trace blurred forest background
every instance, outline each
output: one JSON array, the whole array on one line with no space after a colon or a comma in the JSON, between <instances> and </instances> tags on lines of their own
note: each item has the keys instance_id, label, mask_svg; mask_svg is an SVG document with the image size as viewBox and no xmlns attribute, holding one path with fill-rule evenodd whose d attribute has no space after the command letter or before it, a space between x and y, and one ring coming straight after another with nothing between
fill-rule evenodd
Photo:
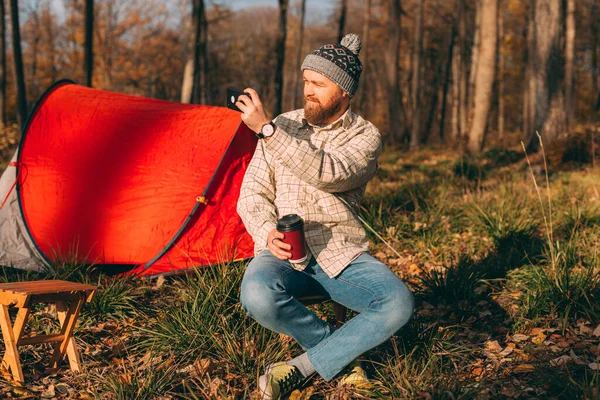
<instances>
[{"instance_id":1,"label":"blurred forest background","mask_svg":"<svg viewBox=\"0 0 600 400\"><path fill-rule=\"evenodd\" d=\"M477 153L487 146L506 147L524 142L533 151L538 145L536 130L548 145L566 138L578 128L597 121L600 104L598 73L600 2L593 0L331 0L329 9L321 6L306 19L306 0L273 0L272 7L262 2L246 2L244 7L232 7L231 0L6 0L1 6L2 53L0 59L0 92L3 123L23 122L37 99L52 82L65 77L96 88L168 100L224 106L226 86L255 88L273 115L303 106L299 67L305 55L323 44L339 40L344 33L359 33L364 44L360 55L364 68L359 90L352 104L354 110L377 125L384 135L386 144L416 149L425 144L451 146ZM586 143L594 143L593 128Z\"/></svg>"}]
</instances>

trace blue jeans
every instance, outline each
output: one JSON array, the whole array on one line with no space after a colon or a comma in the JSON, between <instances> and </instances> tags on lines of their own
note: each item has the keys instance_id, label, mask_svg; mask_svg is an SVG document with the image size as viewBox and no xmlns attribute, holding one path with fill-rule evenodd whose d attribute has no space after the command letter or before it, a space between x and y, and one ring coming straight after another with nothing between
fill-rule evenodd
<instances>
[{"instance_id":1,"label":"blue jeans","mask_svg":"<svg viewBox=\"0 0 600 400\"><path fill-rule=\"evenodd\" d=\"M328 381L337 375L347 365L362 354L387 340L411 319L414 307L414 298L404 283L385 265L367 254L360 255L335 278L330 278L313 259L304 271L296 271L288 261L279 260L268 250L263 250L251 261L246 270L241 285L241 304L247 314L266 328L293 337L308 354L308 358L321 377ZM335 301L359 313L336 330L299 302L294 297L326 293Z\"/></svg>"}]
</instances>

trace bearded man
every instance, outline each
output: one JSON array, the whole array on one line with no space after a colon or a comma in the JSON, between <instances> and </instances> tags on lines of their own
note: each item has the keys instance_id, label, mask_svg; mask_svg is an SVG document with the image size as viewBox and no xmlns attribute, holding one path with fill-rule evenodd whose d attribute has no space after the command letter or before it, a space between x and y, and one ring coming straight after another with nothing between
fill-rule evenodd
<instances>
[{"instance_id":1,"label":"bearded man","mask_svg":"<svg viewBox=\"0 0 600 400\"><path fill-rule=\"evenodd\" d=\"M369 255L369 245L367 235L358 218L360 206L367 183L375 174L378 168L377 159L381 151L381 137L377 127L351 111L350 103L357 89L362 68L358 55L361 45L358 35L349 34L338 44L326 44L307 56L301 67L304 83L304 108L279 115L272 121L267 117L258 94L251 87L245 90L250 96L241 96L236 104L242 111L242 120L260 138L242 183L237 211L255 243L255 256L246 269L241 286L240 299L244 310L253 318L268 329L290 336L298 342L305 352L295 358L269 365L259 380L259 391L263 399L278 399L300 386L316 372L328 382L345 370L339 384L353 384L368 388L368 379L357 358L362 354L387 340L410 320L415 301L407 287L388 267ZM336 330L295 298L312 294L326 294L333 300L359 313ZM283 241L285 235L276 229L277 219L288 214L296 214L303 218L308 258L302 262L290 262L291 246Z\"/></svg>"}]
</instances>

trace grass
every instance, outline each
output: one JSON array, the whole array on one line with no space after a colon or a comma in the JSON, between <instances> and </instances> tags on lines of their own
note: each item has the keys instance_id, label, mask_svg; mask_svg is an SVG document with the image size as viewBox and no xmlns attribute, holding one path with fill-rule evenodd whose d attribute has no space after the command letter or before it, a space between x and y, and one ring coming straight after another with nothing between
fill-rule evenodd
<instances>
[{"instance_id":1,"label":"grass","mask_svg":"<svg viewBox=\"0 0 600 400\"><path fill-rule=\"evenodd\" d=\"M566 168L554 162L547 164L542 155L527 155L520 150L491 150L477 157L460 157L451 153L428 150L413 155L390 152L382 155L380 171L368 188L360 216L377 234L367 229L374 253L416 292L417 305L414 319L390 340L361 356L375 386L369 393L337 388L336 383L316 378L303 390L304 399L476 398L598 398L598 371L587 366L600 360L600 338L591 333L600 323L600 228L600 172L578 162ZM100 289L93 302L85 306L76 330L87 373L77 376L64 369L50 376L41 371L50 348L23 347L22 358L30 395L39 397L51 386L64 385L72 397L84 393L90 398L139 399L145 398L220 399L254 399L257 380L267 364L297 356L302 350L291 338L266 330L246 315L239 304L239 288L246 263L226 263L157 282L110 276L99 266L81 264L76 250L46 271L32 273L3 268L0 280L65 279L97 284ZM30 331L45 332L56 326L52 308L41 306L35 310ZM0 397L18 396L9 381L0 379ZM559 367L550 365L550 360L572 353L579 358ZM329 304L312 307L323 318L334 317ZM488 349L495 342L507 355L502 357ZM539 343L531 341L541 333ZM514 339L523 334L527 340Z\"/></svg>"}]
</instances>

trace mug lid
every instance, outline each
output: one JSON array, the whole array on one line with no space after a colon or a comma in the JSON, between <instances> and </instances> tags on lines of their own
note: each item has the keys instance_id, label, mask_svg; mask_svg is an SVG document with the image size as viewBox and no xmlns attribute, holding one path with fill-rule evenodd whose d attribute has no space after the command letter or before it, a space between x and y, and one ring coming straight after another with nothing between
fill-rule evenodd
<instances>
[{"instance_id":1,"label":"mug lid","mask_svg":"<svg viewBox=\"0 0 600 400\"><path fill-rule=\"evenodd\" d=\"M280 218L277 222L277 230L281 232L290 232L295 230L302 229L304 223L301 217L296 214L289 214Z\"/></svg>"}]
</instances>

